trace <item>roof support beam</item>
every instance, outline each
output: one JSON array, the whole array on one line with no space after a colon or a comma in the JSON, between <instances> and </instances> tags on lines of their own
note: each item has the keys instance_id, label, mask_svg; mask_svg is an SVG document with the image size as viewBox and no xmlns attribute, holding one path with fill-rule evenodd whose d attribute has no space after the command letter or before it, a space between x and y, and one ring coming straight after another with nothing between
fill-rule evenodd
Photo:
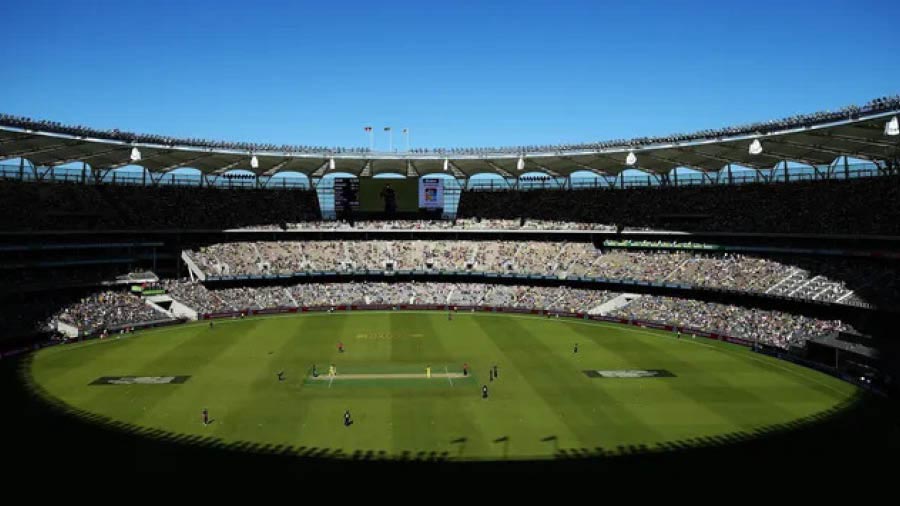
<instances>
[{"instance_id":1,"label":"roof support beam","mask_svg":"<svg viewBox=\"0 0 900 506\"><path fill-rule=\"evenodd\" d=\"M459 169L452 160L448 160L448 167L453 174L455 178L459 179L463 179L464 181L468 181L468 175L464 172Z\"/></svg>"},{"instance_id":2,"label":"roof support beam","mask_svg":"<svg viewBox=\"0 0 900 506\"><path fill-rule=\"evenodd\" d=\"M7 158L14 158L27 157L33 155L54 151L62 148L74 146L82 143L80 142L71 142L51 145L36 149L28 149L16 152L6 153L2 155Z\"/></svg>"},{"instance_id":3,"label":"roof support beam","mask_svg":"<svg viewBox=\"0 0 900 506\"><path fill-rule=\"evenodd\" d=\"M683 153L709 159L718 161L724 164L734 163L733 161L716 155L694 150L689 150L685 148L673 148L676 150Z\"/></svg>"},{"instance_id":4,"label":"roof support beam","mask_svg":"<svg viewBox=\"0 0 900 506\"><path fill-rule=\"evenodd\" d=\"M814 166L816 162L799 157L795 155L791 155L775 151L767 147L761 155L765 155L767 150L770 157L777 158L782 162L788 161L802 163L810 166Z\"/></svg>"},{"instance_id":5,"label":"roof support beam","mask_svg":"<svg viewBox=\"0 0 900 506\"><path fill-rule=\"evenodd\" d=\"M9 143L13 143L36 137L35 135L31 134L22 134L15 137L6 139L0 139L0 145Z\"/></svg>"},{"instance_id":6,"label":"roof support beam","mask_svg":"<svg viewBox=\"0 0 900 506\"><path fill-rule=\"evenodd\" d=\"M243 160L238 160L210 172L210 175L214 175L217 176L223 174L229 170L239 165Z\"/></svg>"},{"instance_id":7,"label":"roof support beam","mask_svg":"<svg viewBox=\"0 0 900 506\"><path fill-rule=\"evenodd\" d=\"M870 146L881 148L897 148L900 144L893 144L886 142L873 141L865 138L858 137L821 131L814 132L810 132L810 135L833 138Z\"/></svg>"},{"instance_id":8,"label":"roof support beam","mask_svg":"<svg viewBox=\"0 0 900 506\"><path fill-rule=\"evenodd\" d=\"M558 173L544 166L537 163L532 160L527 160L526 158L526 163L528 163L532 164L536 166L541 170L551 176L555 178L562 177Z\"/></svg>"},{"instance_id":9,"label":"roof support beam","mask_svg":"<svg viewBox=\"0 0 900 506\"><path fill-rule=\"evenodd\" d=\"M419 175L417 168L411 160L407 160L407 167L406 176L409 177L418 177Z\"/></svg>"},{"instance_id":10,"label":"roof support beam","mask_svg":"<svg viewBox=\"0 0 900 506\"><path fill-rule=\"evenodd\" d=\"M136 165L143 166L141 162L151 159L166 155L173 151L164 151L145 156L144 155L140 161L134 161L130 160L110 165L106 168L110 170L114 170L128 165Z\"/></svg>"},{"instance_id":11,"label":"roof support beam","mask_svg":"<svg viewBox=\"0 0 900 506\"><path fill-rule=\"evenodd\" d=\"M324 174L329 165L329 161L330 160L326 159L319 168L316 169L311 175L311 177L322 177Z\"/></svg>"},{"instance_id":12,"label":"roof support beam","mask_svg":"<svg viewBox=\"0 0 900 506\"><path fill-rule=\"evenodd\" d=\"M69 158L59 159L47 165L53 166L64 165L68 163L77 162L83 162L89 159L101 156L121 150L121 148L115 148L95 153L74 158Z\"/></svg>"},{"instance_id":13,"label":"roof support beam","mask_svg":"<svg viewBox=\"0 0 900 506\"><path fill-rule=\"evenodd\" d=\"M514 176L510 173L489 159L484 161L493 168L499 174L506 178L514 178L517 176Z\"/></svg>"},{"instance_id":14,"label":"roof support beam","mask_svg":"<svg viewBox=\"0 0 900 506\"><path fill-rule=\"evenodd\" d=\"M200 156L181 161L163 168L158 173L165 174L171 171L179 168L188 167L192 163L202 159L211 156L207 153Z\"/></svg>"},{"instance_id":15,"label":"roof support beam","mask_svg":"<svg viewBox=\"0 0 900 506\"><path fill-rule=\"evenodd\" d=\"M829 153L834 155L837 157L843 156L847 154L855 154L844 151L836 150L824 147L818 144L809 145L786 140L778 140L769 140L772 142L802 149L818 151Z\"/></svg>"},{"instance_id":16,"label":"roof support beam","mask_svg":"<svg viewBox=\"0 0 900 506\"><path fill-rule=\"evenodd\" d=\"M608 173L590 166L582 163L570 157L560 157L580 167L585 170L593 173L598 176L607 176Z\"/></svg>"},{"instance_id":17,"label":"roof support beam","mask_svg":"<svg viewBox=\"0 0 900 506\"><path fill-rule=\"evenodd\" d=\"M702 173L708 172L708 170L698 166L681 162L654 154L651 150L643 153L644 156L668 163L673 164L673 166L670 170L674 169L680 166L690 168Z\"/></svg>"},{"instance_id":18,"label":"roof support beam","mask_svg":"<svg viewBox=\"0 0 900 506\"><path fill-rule=\"evenodd\" d=\"M293 159L287 158L272 167L268 170L259 175L263 176L270 177L276 174Z\"/></svg>"},{"instance_id":19,"label":"roof support beam","mask_svg":"<svg viewBox=\"0 0 900 506\"><path fill-rule=\"evenodd\" d=\"M370 160L366 160L363 165L360 171L359 176L360 177L370 177L372 174L372 161Z\"/></svg>"}]
</instances>

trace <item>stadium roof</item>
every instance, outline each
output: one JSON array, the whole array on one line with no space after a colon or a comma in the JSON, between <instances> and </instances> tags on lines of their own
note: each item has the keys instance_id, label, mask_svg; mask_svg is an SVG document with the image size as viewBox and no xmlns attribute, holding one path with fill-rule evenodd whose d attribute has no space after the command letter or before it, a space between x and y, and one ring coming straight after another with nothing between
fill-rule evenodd
<instances>
[{"instance_id":1,"label":"stadium roof","mask_svg":"<svg viewBox=\"0 0 900 506\"><path fill-rule=\"evenodd\" d=\"M586 170L602 175L614 176L626 169L633 168L661 174L680 166L703 171L717 171L730 164L768 170L783 161L825 166L843 155L875 161L894 160L900 155L900 135L886 135L886 124L900 113L900 97L874 100L864 107L849 107L835 113L819 113L752 125L664 137L605 142L581 145L427 150L387 153L356 149L258 145L172 138L65 126L57 123L0 115L0 159L23 158L38 166L50 167L83 161L96 169L114 169L129 165L141 165L152 172L163 173L188 166L209 175L221 175L230 170L245 169L266 177L285 171L300 172L314 177L333 172L345 172L366 176L388 173L400 173L412 176L446 172L460 178L480 173L492 173L510 177L527 172L542 172L552 176L567 176L574 172ZM763 152L751 154L750 145L758 139ZM140 152L140 161L131 160L135 147ZM633 164L626 163L631 152L636 159Z\"/></svg>"}]
</instances>

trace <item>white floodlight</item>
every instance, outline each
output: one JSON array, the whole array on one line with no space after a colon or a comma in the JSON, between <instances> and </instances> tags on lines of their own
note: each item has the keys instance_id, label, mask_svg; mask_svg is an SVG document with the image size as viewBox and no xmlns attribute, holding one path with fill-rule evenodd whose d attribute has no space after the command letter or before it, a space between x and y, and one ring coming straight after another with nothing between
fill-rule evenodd
<instances>
[{"instance_id":1,"label":"white floodlight","mask_svg":"<svg viewBox=\"0 0 900 506\"><path fill-rule=\"evenodd\" d=\"M525 166L525 164L524 157L520 157L517 162L517 170L520 171L524 170Z\"/></svg>"},{"instance_id":2,"label":"white floodlight","mask_svg":"<svg viewBox=\"0 0 900 506\"><path fill-rule=\"evenodd\" d=\"M629 152L626 158L626 164L630 166L634 166L635 165L637 161L637 157L636 156L633 152Z\"/></svg>"},{"instance_id":3,"label":"white floodlight","mask_svg":"<svg viewBox=\"0 0 900 506\"><path fill-rule=\"evenodd\" d=\"M896 136L900 135L900 121L898 121L898 117L894 116L891 120L886 123L884 133L888 136Z\"/></svg>"},{"instance_id":4,"label":"white floodlight","mask_svg":"<svg viewBox=\"0 0 900 506\"><path fill-rule=\"evenodd\" d=\"M256 155L253 155L251 159L250 164L251 168L256 169L259 167L259 163L258 159Z\"/></svg>"},{"instance_id":5,"label":"white floodlight","mask_svg":"<svg viewBox=\"0 0 900 506\"><path fill-rule=\"evenodd\" d=\"M447 172L449 169L449 161L446 157L443 162L443 171Z\"/></svg>"},{"instance_id":6,"label":"white floodlight","mask_svg":"<svg viewBox=\"0 0 900 506\"><path fill-rule=\"evenodd\" d=\"M329 160L329 170L335 170L336 165L334 157Z\"/></svg>"},{"instance_id":7,"label":"white floodlight","mask_svg":"<svg viewBox=\"0 0 900 506\"><path fill-rule=\"evenodd\" d=\"M131 151L130 158L132 162L140 161L141 159L141 152L135 147L133 147Z\"/></svg>"},{"instance_id":8,"label":"white floodlight","mask_svg":"<svg viewBox=\"0 0 900 506\"><path fill-rule=\"evenodd\" d=\"M754 155L758 155L762 153L763 151L762 145L758 139L754 139L750 146L749 147L749 154Z\"/></svg>"}]
</instances>

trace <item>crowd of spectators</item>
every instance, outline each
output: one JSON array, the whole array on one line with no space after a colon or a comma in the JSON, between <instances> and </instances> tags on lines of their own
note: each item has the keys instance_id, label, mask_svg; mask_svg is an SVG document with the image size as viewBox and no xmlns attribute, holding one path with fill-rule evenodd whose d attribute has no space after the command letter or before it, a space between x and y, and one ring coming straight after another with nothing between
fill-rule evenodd
<instances>
[{"instance_id":1,"label":"crowd of spectators","mask_svg":"<svg viewBox=\"0 0 900 506\"><path fill-rule=\"evenodd\" d=\"M309 221L297 223L286 223L286 230L579 230L602 231L616 231L616 226L599 223L584 223L540 220L481 219L458 219L452 220L362 220L351 223L345 220L321 221ZM246 226L239 230L281 230L281 226L275 225Z\"/></svg>"},{"instance_id":2,"label":"crowd of spectators","mask_svg":"<svg viewBox=\"0 0 900 506\"><path fill-rule=\"evenodd\" d=\"M96 185L68 183L36 183L0 180L0 212L5 218L0 225L0 230L125 230L208 229L221 230L256 225L286 223L320 219L316 192L302 190L226 189L203 187Z\"/></svg>"},{"instance_id":3,"label":"crowd of spectators","mask_svg":"<svg viewBox=\"0 0 900 506\"><path fill-rule=\"evenodd\" d=\"M322 221L317 193L312 190L232 189L210 187L97 185L74 183L36 183L0 179L0 210L6 217L0 230L135 230L158 229L275 230L586 230L598 231L645 230L872 235L900 236L900 176L884 176L835 180L807 181L784 184L757 184L607 189L504 191L466 191L461 194L456 220Z\"/></svg>"},{"instance_id":4,"label":"crowd of spectators","mask_svg":"<svg viewBox=\"0 0 900 506\"><path fill-rule=\"evenodd\" d=\"M552 152L568 150L624 148L697 140L716 139L733 136L768 133L787 129L853 119L864 115L900 109L900 96L894 95L874 99L861 106L851 105L832 111L822 111L809 114L796 115L780 119L717 129L708 129L690 133L681 133L655 137L644 137L585 143L550 145L531 145L504 147L460 148L416 148L410 152L423 154L472 155L499 153L526 154L532 152ZM18 128L65 134L83 137L138 143L149 143L167 146L184 146L257 152L338 154L343 153L369 153L369 148L348 148L300 145L281 145L240 142L216 141L194 138L178 138L162 135L133 133L116 129L101 130L79 125L73 126L53 121L37 120L26 117L0 114L0 125Z\"/></svg>"},{"instance_id":5,"label":"crowd of spectators","mask_svg":"<svg viewBox=\"0 0 900 506\"><path fill-rule=\"evenodd\" d=\"M655 188L558 190L463 192L459 204L458 219L543 220L554 222L616 224L624 228L729 232L842 234L855 235L900 235L900 178L892 176L798 182L786 184L749 184L720 186L659 187Z\"/></svg>"},{"instance_id":6,"label":"crowd of spectators","mask_svg":"<svg viewBox=\"0 0 900 506\"><path fill-rule=\"evenodd\" d=\"M669 250L598 249L587 243L520 241L304 241L219 243L186 252L206 275L247 275L288 274L307 271L404 270L468 271L498 273L523 273L562 277L566 276L674 283L696 287L736 290L818 301L858 305L866 303L857 292L861 290L876 295L872 301L880 303L900 300L900 273L890 264L844 258L786 257L761 257L743 254Z\"/></svg>"},{"instance_id":7,"label":"crowd of spectators","mask_svg":"<svg viewBox=\"0 0 900 506\"><path fill-rule=\"evenodd\" d=\"M152 308L139 297L128 292L114 291L105 291L90 295L73 304L65 306L52 316L50 326L55 327L54 322L58 321L74 326L84 333L92 333L116 327L154 321L170 319L172 318Z\"/></svg>"},{"instance_id":8,"label":"crowd of spectators","mask_svg":"<svg viewBox=\"0 0 900 506\"><path fill-rule=\"evenodd\" d=\"M778 311L762 310L695 300L654 296L643 296L612 312L611 315L631 320L649 321L715 332L784 348L791 346L802 346L805 338L812 336L827 335L850 329L839 320L820 320Z\"/></svg>"},{"instance_id":9,"label":"crowd of spectators","mask_svg":"<svg viewBox=\"0 0 900 506\"><path fill-rule=\"evenodd\" d=\"M601 305L616 298L619 293L569 288L455 283L319 283L275 286L210 289L198 283L170 280L165 283L169 293L176 300L202 313L230 312L279 307L334 307L344 305L404 305L408 304L499 307L523 309L542 309L581 313L596 312ZM826 334L849 328L838 320L819 320L788 313L668 297L643 296L611 311L609 317L656 322L717 332L782 347L801 343L805 337Z\"/></svg>"}]
</instances>

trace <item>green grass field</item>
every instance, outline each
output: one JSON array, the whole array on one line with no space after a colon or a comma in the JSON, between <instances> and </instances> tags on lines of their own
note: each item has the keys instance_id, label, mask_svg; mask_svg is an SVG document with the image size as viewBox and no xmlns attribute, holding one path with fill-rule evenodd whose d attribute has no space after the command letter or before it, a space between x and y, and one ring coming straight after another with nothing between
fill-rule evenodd
<instances>
[{"instance_id":1,"label":"green grass field","mask_svg":"<svg viewBox=\"0 0 900 506\"><path fill-rule=\"evenodd\" d=\"M620 445L645 445L651 449L665 442L751 431L811 417L847 402L856 392L856 387L815 371L759 355L733 345L688 337L677 340L669 333L618 325L514 315L458 314L449 322L445 313L359 312L339 314L317 314L220 321L211 329L204 323L149 330L129 337L47 348L33 358L30 378L43 393L74 408L142 428L221 439L225 444L242 442L324 449L349 455L359 451L398 456L404 453L434 452L456 459L529 458L552 457L559 449L614 449ZM103 376L169 376L191 376L182 384L89 385ZM583 370L662 369L674 377L632 378L589 378ZM428 364L434 373L459 373L466 361L473 371L468 378L386 378L390 374L423 374ZM333 381L310 380L312 364L324 375L334 363L339 377ZM208 407L213 424L203 426L199 412ZM344 410L350 409L355 423L347 428L342 423ZM488 367L497 364L500 378L490 383ZM481 399L481 385L489 386L489 399ZM341 380L341 373L369 376ZM337 341L344 341L346 353L337 353ZM285 372L285 381L276 380L278 370Z\"/></svg>"}]
</instances>

